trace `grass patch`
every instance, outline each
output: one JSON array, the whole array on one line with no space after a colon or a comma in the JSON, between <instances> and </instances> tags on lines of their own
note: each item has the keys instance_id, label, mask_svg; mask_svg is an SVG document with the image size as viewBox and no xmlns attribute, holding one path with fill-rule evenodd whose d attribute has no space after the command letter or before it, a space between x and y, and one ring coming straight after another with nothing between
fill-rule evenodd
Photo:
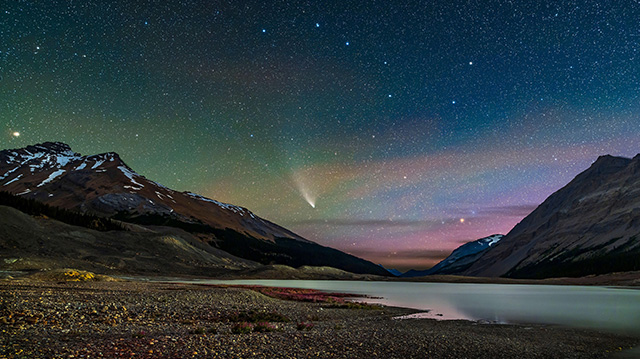
<instances>
[{"instance_id":1,"label":"grass patch","mask_svg":"<svg viewBox=\"0 0 640 359\"><path fill-rule=\"evenodd\" d=\"M232 334L248 334L252 332L253 330L253 326L251 323L245 322L241 322L234 324L231 329Z\"/></svg>"},{"instance_id":2,"label":"grass patch","mask_svg":"<svg viewBox=\"0 0 640 359\"><path fill-rule=\"evenodd\" d=\"M289 288L283 287L270 287L251 285L222 285L218 287L229 287L250 289L273 298L302 302L325 303L334 308L359 309L378 309L382 308L378 305L349 301L348 298L375 298L363 295L350 293L325 292L312 289Z\"/></svg>"}]
</instances>

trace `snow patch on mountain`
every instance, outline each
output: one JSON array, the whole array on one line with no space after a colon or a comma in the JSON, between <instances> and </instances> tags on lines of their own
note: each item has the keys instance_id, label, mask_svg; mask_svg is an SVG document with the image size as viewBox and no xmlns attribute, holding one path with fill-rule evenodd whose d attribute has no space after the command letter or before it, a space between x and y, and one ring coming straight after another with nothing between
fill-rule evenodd
<instances>
[{"instance_id":1,"label":"snow patch on mountain","mask_svg":"<svg viewBox=\"0 0 640 359\"><path fill-rule=\"evenodd\" d=\"M196 199L206 202L214 203L220 207L234 212L243 216L248 212L244 208L229 204L220 202L203 196L195 193L189 192L184 192L189 196ZM255 218L253 214L250 211L249 214L252 218Z\"/></svg>"},{"instance_id":2,"label":"snow patch on mountain","mask_svg":"<svg viewBox=\"0 0 640 359\"><path fill-rule=\"evenodd\" d=\"M99 166L105 162L105 160L97 160L93 166L92 165L91 169L95 169Z\"/></svg>"},{"instance_id":3,"label":"snow patch on mountain","mask_svg":"<svg viewBox=\"0 0 640 359\"><path fill-rule=\"evenodd\" d=\"M4 184L4 186L6 186L13 182L17 181L18 180L22 177L22 174L19 174L17 177L11 180Z\"/></svg>"},{"instance_id":4,"label":"snow patch on mountain","mask_svg":"<svg viewBox=\"0 0 640 359\"><path fill-rule=\"evenodd\" d=\"M148 181L150 182L156 186L170 192L174 192L173 190L157 182L153 181Z\"/></svg>"},{"instance_id":5,"label":"snow patch on mountain","mask_svg":"<svg viewBox=\"0 0 640 359\"><path fill-rule=\"evenodd\" d=\"M118 166L117 168L126 176L131 180L131 182L140 187L144 187L145 186L135 181L134 176L139 176L139 175L124 166ZM139 187L138 190L140 189Z\"/></svg>"},{"instance_id":6,"label":"snow patch on mountain","mask_svg":"<svg viewBox=\"0 0 640 359\"><path fill-rule=\"evenodd\" d=\"M501 234L497 234L479 239L475 241L469 242L457 248L446 258L428 270L420 271L412 270L407 272L402 275L404 277L413 277L440 274L454 274L469 267L476 260L487 250L492 247L502 239L505 236Z\"/></svg>"},{"instance_id":7,"label":"snow patch on mountain","mask_svg":"<svg viewBox=\"0 0 640 359\"><path fill-rule=\"evenodd\" d=\"M65 170L58 170L50 174L50 176L38 185L36 186L39 187L40 187L52 181L59 176L66 172Z\"/></svg>"},{"instance_id":8,"label":"snow patch on mountain","mask_svg":"<svg viewBox=\"0 0 640 359\"><path fill-rule=\"evenodd\" d=\"M54 156L58 165L62 167L66 166L68 163L82 159L83 158L79 157L72 153L72 155L66 154L61 154Z\"/></svg>"},{"instance_id":9,"label":"snow patch on mountain","mask_svg":"<svg viewBox=\"0 0 640 359\"><path fill-rule=\"evenodd\" d=\"M13 169L5 173L4 175L0 177L0 181L1 180L5 179L9 175L14 172L21 167L19 166L18 166Z\"/></svg>"}]
</instances>

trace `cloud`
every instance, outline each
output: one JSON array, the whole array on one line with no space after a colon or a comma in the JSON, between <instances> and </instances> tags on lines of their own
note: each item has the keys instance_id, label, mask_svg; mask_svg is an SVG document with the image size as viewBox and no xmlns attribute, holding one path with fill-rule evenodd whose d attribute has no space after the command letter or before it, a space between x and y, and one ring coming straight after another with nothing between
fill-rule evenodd
<instances>
[{"instance_id":1,"label":"cloud","mask_svg":"<svg viewBox=\"0 0 640 359\"><path fill-rule=\"evenodd\" d=\"M523 217L528 215L539 206L536 204L523 204L521 205L515 205L499 206L483 208L479 209L479 213L486 216L502 216Z\"/></svg>"},{"instance_id":2,"label":"cloud","mask_svg":"<svg viewBox=\"0 0 640 359\"><path fill-rule=\"evenodd\" d=\"M404 220L370 219L313 219L290 222L288 224L292 226L315 226L338 227L363 227L384 228L388 227L399 228L430 228L447 224L459 223L460 217L456 217L454 218L448 218L437 220Z\"/></svg>"},{"instance_id":3,"label":"cloud","mask_svg":"<svg viewBox=\"0 0 640 359\"><path fill-rule=\"evenodd\" d=\"M315 225L338 226L355 226L364 227L368 226L381 227L426 227L441 223L441 221L419 220L396 220L374 219L311 219L309 220L304 220L293 222L291 223L295 225Z\"/></svg>"},{"instance_id":4,"label":"cloud","mask_svg":"<svg viewBox=\"0 0 640 359\"><path fill-rule=\"evenodd\" d=\"M390 252L383 250L379 250L370 249L355 249L349 252L356 256L367 259L375 263L384 263L386 268L395 268L404 271L411 269L422 270L427 269L438 263L449 255L451 251L441 250L430 250L426 249L408 250Z\"/></svg>"},{"instance_id":5,"label":"cloud","mask_svg":"<svg viewBox=\"0 0 640 359\"><path fill-rule=\"evenodd\" d=\"M451 254L451 251L443 250L420 249L396 251L389 251L381 249L380 250L369 248L365 248L361 249L352 249L350 253L357 256L365 258L375 258L396 259L409 260L418 259L428 261L430 262L435 260L439 261Z\"/></svg>"}]
</instances>

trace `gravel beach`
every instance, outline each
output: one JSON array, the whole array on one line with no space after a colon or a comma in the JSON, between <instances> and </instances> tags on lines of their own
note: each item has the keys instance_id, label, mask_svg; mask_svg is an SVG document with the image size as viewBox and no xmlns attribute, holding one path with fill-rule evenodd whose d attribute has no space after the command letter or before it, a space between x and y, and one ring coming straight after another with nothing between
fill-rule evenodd
<instances>
[{"instance_id":1,"label":"gravel beach","mask_svg":"<svg viewBox=\"0 0 640 359\"><path fill-rule=\"evenodd\" d=\"M640 343L640 338L575 329L536 325L497 325L460 321L438 321L426 319L396 320L392 317L416 312L408 309L387 307L376 309L345 309L322 303L297 302L272 298L252 290L239 288L222 288L189 284L135 282L46 282L22 280L2 280L0 286L0 358L413 358L605 358L614 356ZM240 317L248 313L270 314L274 331L239 334L232 333ZM300 330L301 322L307 324L304 330Z\"/></svg>"}]
</instances>

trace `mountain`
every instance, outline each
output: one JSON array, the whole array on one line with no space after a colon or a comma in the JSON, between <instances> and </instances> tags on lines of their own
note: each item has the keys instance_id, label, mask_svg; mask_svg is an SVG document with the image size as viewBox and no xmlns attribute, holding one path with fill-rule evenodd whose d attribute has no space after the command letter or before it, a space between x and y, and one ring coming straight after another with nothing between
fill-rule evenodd
<instances>
[{"instance_id":1,"label":"mountain","mask_svg":"<svg viewBox=\"0 0 640 359\"><path fill-rule=\"evenodd\" d=\"M463 271L471 266L478 258L502 239L505 236L501 234L496 234L467 243L456 249L446 258L428 270L421 271L411 270L401 275L403 277L415 277L439 274L454 274Z\"/></svg>"},{"instance_id":2,"label":"mountain","mask_svg":"<svg viewBox=\"0 0 640 359\"><path fill-rule=\"evenodd\" d=\"M206 225L216 228L229 228L249 235L258 239L269 240L276 238L286 238L306 242L308 241L281 227L258 217L244 208L223 203L189 192L177 192L139 175L123 162L117 153L107 153L90 156L82 156L63 143L47 143L21 149L0 151L0 183L4 190L59 207L108 216L118 216L123 218L136 219L162 217L192 225Z\"/></svg>"},{"instance_id":3,"label":"mountain","mask_svg":"<svg viewBox=\"0 0 640 359\"><path fill-rule=\"evenodd\" d=\"M517 278L577 277L596 274L640 270L640 154L631 159L606 155L599 157L588 169L578 175L567 185L550 196L529 215L513 228L501 241L488 251L467 269L457 274L490 277L503 276Z\"/></svg>"},{"instance_id":4,"label":"mountain","mask_svg":"<svg viewBox=\"0 0 640 359\"><path fill-rule=\"evenodd\" d=\"M0 189L54 206L116 219L146 226L168 226L182 229L203 242L239 257L266 264L283 264L297 267L305 265L330 266L355 273L389 275L386 271L372 263L331 248L321 246L269 221L257 216L246 208L220 202L194 193L175 191L142 176L126 165L117 153L112 152L89 156L84 156L71 150L68 144L47 142L24 148L0 151Z\"/></svg>"},{"instance_id":5,"label":"mountain","mask_svg":"<svg viewBox=\"0 0 640 359\"><path fill-rule=\"evenodd\" d=\"M176 275L183 274L212 276L231 271L239 271L258 268L260 264L233 256L219 249L208 245L186 232L175 228L140 229L99 231L72 225L44 216L30 216L15 208L0 205L0 270L33 270L47 268L61 268L70 267L106 273L133 274L141 275L148 274Z\"/></svg>"},{"instance_id":6,"label":"mountain","mask_svg":"<svg viewBox=\"0 0 640 359\"><path fill-rule=\"evenodd\" d=\"M396 269L390 269L386 268L381 264L378 265L383 268L387 271L394 276L398 277L402 275L402 272Z\"/></svg>"}]
</instances>

